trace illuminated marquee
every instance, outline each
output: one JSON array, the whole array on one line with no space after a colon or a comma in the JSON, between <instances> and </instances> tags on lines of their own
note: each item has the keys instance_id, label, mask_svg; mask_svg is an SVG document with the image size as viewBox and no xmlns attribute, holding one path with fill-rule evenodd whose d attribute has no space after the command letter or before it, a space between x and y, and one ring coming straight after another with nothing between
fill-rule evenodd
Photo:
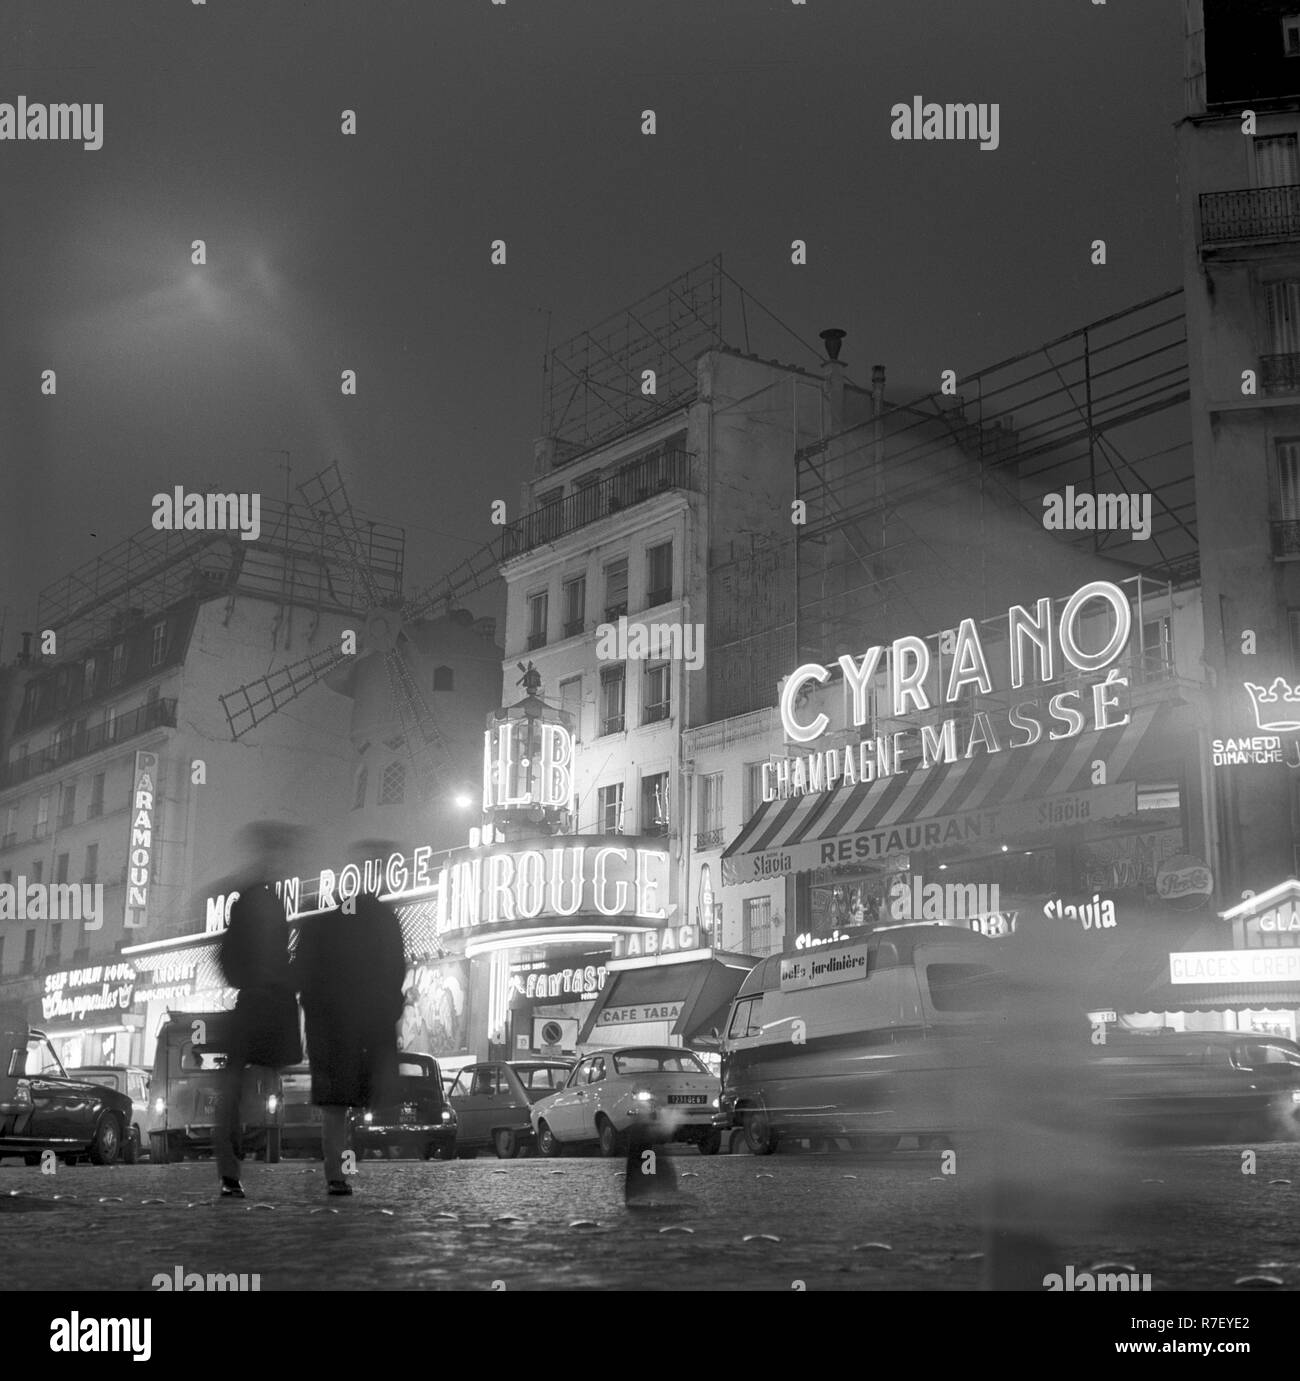
<instances>
[{"instance_id":1,"label":"illuminated marquee","mask_svg":"<svg viewBox=\"0 0 1300 1381\"><path fill-rule=\"evenodd\" d=\"M660 921L667 918L667 894L670 880L669 855L664 851L610 843L610 836L566 836L563 846L506 850L466 850L453 857L440 871L436 926L439 933L489 926L524 925L582 916L586 925L605 917L628 921Z\"/></svg>"},{"instance_id":2,"label":"illuminated marquee","mask_svg":"<svg viewBox=\"0 0 1300 1381\"><path fill-rule=\"evenodd\" d=\"M150 752L137 752L132 797L132 819L130 832L128 873L124 923L127 928L142 928L146 926L158 762L158 755Z\"/></svg>"},{"instance_id":3,"label":"illuminated marquee","mask_svg":"<svg viewBox=\"0 0 1300 1381\"><path fill-rule=\"evenodd\" d=\"M900 772L904 755L920 747L922 769L985 752L1029 747L1043 739L1044 725L1031 701L1006 711L1006 725L998 725L987 711L976 711L960 746L957 718L861 740L856 748L832 749L766 763L761 769L764 802L873 780ZM1007 675L1011 689L1020 689L1032 671L1032 680L1046 685L1057 678L1057 655L1074 670L1088 674L1105 669L1123 653L1131 636L1132 614L1125 592L1111 582L1093 581L1079 588L1066 602L1056 625L1050 598L1038 599L1034 614L1018 604L1008 610ZM925 684L932 670L931 649L925 640L911 635L869 648L860 661L847 654L839 657L851 723L856 728L868 723L868 694L882 669L894 718L933 709ZM967 617L955 631L943 701L955 704L969 685L982 695L992 695L994 684L976 623ZM831 721L823 712L806 724L796 716L800 694L808 683L825 684L832 671L822 664L804 664L787 677L779 697L782 724L788 741L808 745L825 733ZM1089 724L1081 690L1064 690L1049 698L1050 741L1076 737ZM1091 685L1091 722L1095 731L1127 725L1128 713L1118 713L1120 688L1129 685L1113 668L1104 680ZM1080 645L1078 623L1085 606L1098 601L1108 608L1111 626L1103 647L1090 653Z\"/></svg>"}]
</instances>

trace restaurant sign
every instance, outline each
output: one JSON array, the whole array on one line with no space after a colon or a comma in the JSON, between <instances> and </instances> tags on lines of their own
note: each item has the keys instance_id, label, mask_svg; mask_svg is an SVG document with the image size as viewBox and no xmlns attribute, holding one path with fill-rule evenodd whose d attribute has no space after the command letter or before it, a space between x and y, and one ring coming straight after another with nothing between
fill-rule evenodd
<instances>
[{"instance_id":1,"label":"restaurant sign","mask_svg":"<svg viewBox=\"0 0 1300 1381\"><path fill-rule=\"evenodd\" d=\"M1210 952L1179 952L1170 954L1170 980L1172 984L1201 984L1224 983L1240 984L1300 981L1300 946L1274 949L1235 950Z\"/></svg>"}]
</instances>

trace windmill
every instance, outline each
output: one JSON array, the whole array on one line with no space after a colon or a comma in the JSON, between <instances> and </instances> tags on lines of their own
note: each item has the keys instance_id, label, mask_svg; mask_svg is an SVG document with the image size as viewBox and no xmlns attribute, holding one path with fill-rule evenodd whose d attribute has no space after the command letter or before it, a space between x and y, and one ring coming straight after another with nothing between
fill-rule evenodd
<instances>
[{"instance_id":1,"label":"windmill","mask_svg":"<svg viewBox=\"0 0 1300 1381\"><path fill-rule=\"evenodd\" d=\"M325 647L219 697L235 741L345 665L359 666L368 658L383 658L394 716L423 795L429 796L439 771L452 764L447 744L414 673L409 649L416 647L413 626L417 621L448 611L460 596L479 590L498 578L498 556L489 542L411 599L385 595L368 559L366 539L356 520L337 463L297 487L352 577L359 596L356 611L361 620L361 639L356 655L345 653L338 647Z\"/></svg>"}]
</instances>

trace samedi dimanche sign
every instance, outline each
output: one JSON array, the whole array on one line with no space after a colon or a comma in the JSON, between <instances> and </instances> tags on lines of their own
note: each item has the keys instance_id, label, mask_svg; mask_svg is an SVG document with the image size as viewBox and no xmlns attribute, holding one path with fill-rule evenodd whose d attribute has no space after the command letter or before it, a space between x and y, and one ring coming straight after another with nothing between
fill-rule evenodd
<instances>
[{"instance_id":1,"label":"samedi dimanche sign","mask_svg":"<svg viewBox=\"0 0 1300 1381\"><path fill-rule=\"evenodd\" d=\"M996 715L978 710L959 743L957 717L860 740L856 747L815 751L762 766L762 796L770 801L872 780L900 772L902 757L919 746L921 771L977 753L1031 747L1046 735L1053 741L1075 737L1091 724L1096 731L1127 725L1130 716L1119 709L1119 692L1129 681L1113 669L1091 686L1090 705L1083 690L1062 690L1049 698L1046 727L1035 702L1024 702ZM1007 613L1006 681L1013 690L1025 687L1027 679L1044 686L1056 680L1061 663L1083 674L1105 671L1126 651L1132 628L1132 611L1123 590L1109 582L1094 580L1071 594L1056 621L1051 598L1038 599L1034 613L1016 604ZM849 722L857 729L869 721L868 699L881 673L884 677L894 720L933 709L926 686L933 667L931 646L920 637L909 635L870 648L859 660L848 654L840 656ZM977 625L967 617L943 647L950 657L942 702L955 705L968 685L981 695L993 694L994 680ZM808 683L826 684L833 671L823 664L804 664L787 677L780 691L780 713L787 740L802 744L814 743L831 725L824 712L806 723L799 717L799 696ZM1091 606L1100 604L1105 623L1102 645L1093 652L1082 647L1080 624Z\"/></svg>"}]
</instances>

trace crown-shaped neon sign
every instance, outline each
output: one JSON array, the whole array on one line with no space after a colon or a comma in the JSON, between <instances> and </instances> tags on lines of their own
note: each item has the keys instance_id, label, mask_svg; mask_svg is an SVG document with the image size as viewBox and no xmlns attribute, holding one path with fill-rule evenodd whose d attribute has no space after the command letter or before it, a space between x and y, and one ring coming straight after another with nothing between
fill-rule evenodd
<instances>
[{"instance_id":1,"label":"crown-shaped neon sign","mask_svg":"<svg viewBox=\"0 0 1300 1381\"><path fill-rule=\"evenodd\" d=\"M1293 686L1280 676L1267 688L1246 681L1244 687L1251 697L1259 730L1276 732L1300 729L1300 685Z\"/></svg>"}]
</instances>

